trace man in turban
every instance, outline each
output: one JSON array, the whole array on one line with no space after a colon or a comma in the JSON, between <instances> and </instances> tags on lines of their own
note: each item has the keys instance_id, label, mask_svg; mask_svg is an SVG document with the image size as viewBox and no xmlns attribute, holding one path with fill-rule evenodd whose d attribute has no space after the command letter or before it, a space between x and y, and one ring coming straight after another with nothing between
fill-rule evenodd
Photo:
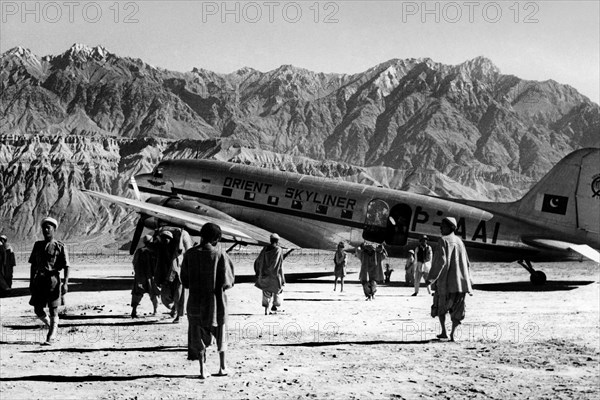
<instances>
[{"instance_id":1,"label":"man in turban","mask_svg":"<svg viewBox=\"0 0 600 400\"><path fill-rule=\"evenodd\" d=\"M465 316L465 298L467 293L472 294L472 288L469 259L464 244L460 238L454 234L457 227L456 219L452 217L447 217L442 220L440 228L442 236L439 240L434 254L431 269L429 273L429 279L433 289L435 290L431 312L432 317L438 317L440 322L442 331L437 337L442 340L448 338L445 324L446 314L449 313L452 321L452 328L449 340L454 341L455 328L460 325Z\"/></svg>"},{"instance_id":2,"label":"man in turban","mask_svg":"<svg viewBox=\"0 0 600 400\"><path fill-rule=\"evenodd\" d=\"M61 297L68 292L69 262L67 251L63 243L54 239L54 235L58 225L57 220L48 216L42 220L41 226L44 240L35 242L29 261L31 265L30 274L30 284L31 298L29 303L34 307L34 312L38 317L49 329L45 344L52 344L56 338L59 320L57 307L61 305ZM61 286L60 275L61 269L65 275ZM43 308L48 307L50 319Z\"/></svg>"}]
</instances>

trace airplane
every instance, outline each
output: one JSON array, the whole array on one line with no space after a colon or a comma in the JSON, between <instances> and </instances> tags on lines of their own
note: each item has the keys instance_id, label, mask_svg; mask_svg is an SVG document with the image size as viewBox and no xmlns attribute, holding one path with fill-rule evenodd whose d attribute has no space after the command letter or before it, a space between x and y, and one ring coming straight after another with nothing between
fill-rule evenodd
<instances>
[{"instance_id":1,"label":"airplane","mask_svg":"<svg viewBox=\"0 0 600 400\"><path fill-rule=\"evenodd\" d=\"M213 222L222 227L224 240L237 245L267 245L270 232L277 232L283 239L281 244L292 251L299 248L332 250L340 241L349 244L350 251L366 241L384 244L390 256L405 256L422 235L427 235L430 242L438 241L441 221L445 216L455 217L458 222L456 233L464 240L471 261L516 261L529 272L531 282L536 285L544 284L547 279L544 273L533 268L531 262L591 259L600 263L600 148L587 148L574 151L560 161L518 201L501 203L436 197L403 191L209 159L170 159L161 161L150 173L140 174L131 179L130 186L136 194L136 200L87 190L88 195L133 209L141 215L132 244L133 251L144 228L155 228L163 224L181 226L196 236L204 223ZM141 201L140 191L152 195L146 202Z\"/></svg>"}]
</instances>

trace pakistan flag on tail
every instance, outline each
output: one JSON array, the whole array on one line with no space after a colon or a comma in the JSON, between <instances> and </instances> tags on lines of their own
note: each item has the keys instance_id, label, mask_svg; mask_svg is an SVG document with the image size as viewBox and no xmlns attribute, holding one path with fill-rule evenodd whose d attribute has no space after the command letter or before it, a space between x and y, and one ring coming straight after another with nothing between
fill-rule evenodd
<instances>
[{"instance_id":1,"label":"pakistan flag on tail","mask_svg":"<svg viewBox=\"0 0 600 400\"><path fill-rule=\"evenodd\" d=\"M537 224L550 224L562 226L566 229L584 231L597 236L600 231L600 149L594 148L588 148L573 152L562 160L516 204L519 217Z\"/></svg>"}]
</instances>

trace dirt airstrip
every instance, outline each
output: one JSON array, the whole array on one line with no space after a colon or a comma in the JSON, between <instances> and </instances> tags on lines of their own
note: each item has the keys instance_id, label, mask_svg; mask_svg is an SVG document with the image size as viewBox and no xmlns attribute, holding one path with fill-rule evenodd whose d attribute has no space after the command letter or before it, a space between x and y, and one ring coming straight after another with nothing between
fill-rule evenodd
<instances>
[{"instance_id":1,"label":"dirt airstrip","mask_svg":"<svg viewBox=\"0 0 600 400\"><path fill-rule=\"evenodd\" d=\"M455 343L433 339L440 330L436 320L429 317L431 298L422 287L418 297L411 297L413 290L403 285L403 260L393 260L392 284L381 286L374 301L366 302L357 279L358 261L352 258L344 292L333 291L332 276L290 281L285 287L283 312L264 316L259 291L249 281L252 257L236 257L236 273L241 281L229 293L230 315L228 360L229 376L198 380L198 363L186 360L187 320L174 325L162 305L158 316L150 316L151 304L146 296L142 301L139 320L129 318L131 266L126 255L115 257L94 258L72 257L72 283L62 315L59 341L51 347L39 345L46 333L28 305L27 266L23 261L17 266L15 288L10 297L1 299L0 380L1 399L166 398L283 399L339 398L350 399L383 398L393 399L534 398L590 399L600 396L600 293L598 265L591 262L553 263L535 265L547 273L550 282L542 289L530 286L527 273L516 264L475 263L473 269L476 293L467 299L467 316ZM286 266L289 274L332 270L330 252L291 257ZM218 356L214 346L208 350L208 372L218 372Z\"/></svg>"}]
</instances>

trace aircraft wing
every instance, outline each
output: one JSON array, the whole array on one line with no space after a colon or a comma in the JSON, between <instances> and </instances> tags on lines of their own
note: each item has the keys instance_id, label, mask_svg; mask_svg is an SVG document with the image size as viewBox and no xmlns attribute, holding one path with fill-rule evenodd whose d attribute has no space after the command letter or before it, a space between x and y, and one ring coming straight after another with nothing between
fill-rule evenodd
<instances>
[{"instance_id":1,"label":"aircraft wing","mask_svg":"<svg viewBox=\"0 0 600 400\"><path fill-rule=\"evenodd\" d=\"M221 227L223 237L228 240L242 244L258 245L263 246L270 243L270 232L262 229L250 224L235 220L224 220L217 218L199 215L185 211L118 196L82 189L81 191L88 194L93 197L113 203L135 211L141 214L156 218L169 224L195 231L200 231L201 227L206 223L215 223ZM300 247L282 237L279 242L282 247L290 249L296 249Z\"/></svg>"},{"instance_id":2,"label":"aircraft wing","mask_svg":"<svg viewBox=\"0 0 600 400\"><path fill-rule=\"evenodd\" d=\"M560 241L547 239L530 239L526 241L530 244L542 247L563 250L571 250L595 262L600 263L600 253L591 247L587 245L579 245L567 242Z\"/></svg>"}]
</instances>

